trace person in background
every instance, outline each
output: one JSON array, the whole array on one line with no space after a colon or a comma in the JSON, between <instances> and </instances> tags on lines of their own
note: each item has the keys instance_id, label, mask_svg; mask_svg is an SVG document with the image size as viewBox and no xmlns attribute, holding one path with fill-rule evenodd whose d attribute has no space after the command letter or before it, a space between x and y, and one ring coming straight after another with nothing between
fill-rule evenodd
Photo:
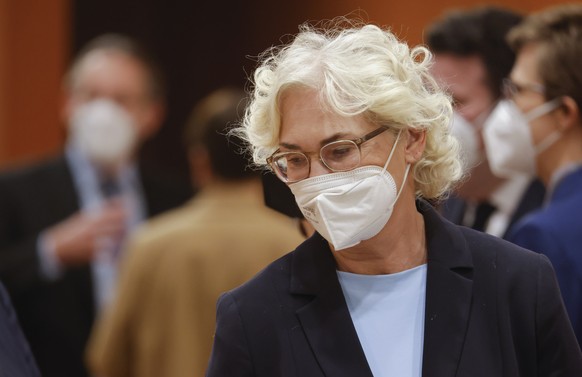
<instances>
[{"instance_id":1,"label":"person in background","mask_svg":"<svg viewBox=\"0 0 582 377\"><path fill-rule=\"evenodd\" d=\"M491 141L488 152L497 169L508 174L536 174L546 186L547 194L544 207L526 217L516 225L507 239L526 248L542 253L548 257L554 266L564 301L579 342L582 345L582 104L582 71L579 66L582 61L582 4L573 4L554 7L531 15L509 33L509 42L518 55L506 87L512 101L498 110L501 116L512 120L510 128L503 128L493 123L486 131Z\"/></svg>"},{"instance_id":2,"label":"person in background","mask_svg":"<svg viewBox=\"0 0 582 377\"><path fill-rule=\"evenodd\" d=\"M492 116L496 107L506 102L503 96L503 79L508 76L516 56L505 40L508 31L522 19L521 15L509 10L491 6L451 11L430 26L427 33L427 44L435 56L432 72L439 82L453 97L455 110L451 127L453 133L460 141L463 161L467 177L456 189L453 196L442 203L441 209L444 216L455 223L468 226L504 238L512 225L527 213L540 207L544 194L543 186L533 175L517 174L507 177L499 177L491 169L485 153L482 131L485 124L512 121Z\"/></svg>"},{"instance_id":3,"label":"person in background","mask_svg":"<svg viewBox=\"0 0 582 377\"><path fill-rule=\"evenodd\" d=\"M190 203L150 221L137 232L130 244L122 272L118 296L111 308L97 324L88 351L89 366L95 375L111 377L186 377L203 375L211 352L213 330L215 326L215 303L220 294L241 284L278 257L304 240L296 224L292 219L264 206L260 173L247 168L248 158L242 153L236 139L225 136L232 125L239 121L245 107L245 93L239 90L224 88L213 92L195 107L185 133L194 183L202 189Z\"/></svg>"},{"instance_id":4,"label":"person in background","mask_svg":"<svg viewBox=\"0 0 582 377\"><path fill-rule=\"evenodd\" d=\"M31 352L28 344L22 332L15 312L8 294L3 285L0 282L0 377L41 377L34 358Z\"/></svg>"},{"instance_id":5,"label":"person in background","mask_svg":"<svg viewBox=\"0 0 582 377\"><path fill-rule=\"evenodd\" d=\"M248 142L255 164L271 168L291 189L302 213L317 231L314 235L241 286L220 296L217 308L217 324L207 377L327 376L332 377L414 376L576 376L582 369L582 356L566 314L551 264L545 256L524 249L500 239L444 220L425 199L439 199L462 176L457 140L448 133L452 109L450 100L430 74L431 54L424 46L411 48L381 27L341 18L319 28L305 24L289 43L265 51L254 74L253 96L238 133Z\"/></svg>"},{"instance_id":6,"label":"person in background","mask_svg":"<svg viewBox=\"0 0 582 377\"><path fill-rule=\"evenodd\" d=\"M304 217L296 203L293 195L288 186L283 182L272 172L265 172L262 176L263 191L265 204L266 206L295 219L301 232L306 238L311 236L315 231L312 225Z\"/></svg>"},{"instance_id":7,"label":"person in background","mask_svg":"<svg viewBox=\"0 0 582 377\"><path fill-rule=\"evenodd\" d=\"M21 324L44 377L81 377L87 375L83 360L83 352L96 312L108 302L114 289L118 257L126 235L147 217L179 205L191 195L189 187L183 189L156 173L141 168L137 156L140 145L159 130L163 114L163 86L157 69L151 59L135 41L121 35L104 35L90 42L74 61L64 80L65 96L63 116L68 128L68 137L64 154L48 161L1 173L0 178L0 277L10 293Z\"/></svg>"}]
</instances>

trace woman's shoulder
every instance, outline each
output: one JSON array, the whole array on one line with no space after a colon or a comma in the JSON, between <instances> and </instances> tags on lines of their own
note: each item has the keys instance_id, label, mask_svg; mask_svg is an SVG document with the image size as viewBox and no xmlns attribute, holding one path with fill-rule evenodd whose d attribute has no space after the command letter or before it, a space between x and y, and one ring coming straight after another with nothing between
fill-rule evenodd
<instances>
[{"instance_id":1,"label":"woman's shoulder","mask_svg":"<svg viewBox=\"0 0 582 377\"><path fill-rule=\"evenodd\" d=\"M524 277L527 279L541 270L546 270L550 262L544 255L527 249L498 237L494 236L468 228L463 227L459 227L466 241L472 257L475 269L494 271L496 276L503 276Z\"/></svg>"},{"instance_id":2,"label":"woman's shoulder","mask_svg":"<svg viewBox=\"0 0 582 377\"><path fill-rule=\"evenodd\" d=\"M285 285L289 285L291 263L295 250L286 254L272 262L250 279L241 285L231 290L227 293L237 301L241 301L250 303L254 300L258 300L267 301L271 299L276 292L275 291Z\"/></svg>"},{"instance_id":3,"label":"woman's shoulder","mask_svg":"<svg viewBox=\"0 0 582 377\"><path fill-rule=\"evenodd\" d=\"M335 276L335 263L325 240L316 233L302 243L294 250L284 255L271 263L245 283L227 293L233 300L240 303L241 308L247 307L255 310L257 306L268 307L274 306L294 308L303 302L303 298L316 293L325 284L329 283L329 276Z\"/></svg>"},{"instance_id":4,"label":"woman's shoulder","mask_svg":"<svg viewBox=\"0 0 582 377\"><path fill-rule=\"evenodd\" d=\"M495 236L466 227L459 227L467 242L473 254L482 255L492 254L500 258L505 258L517 262L527 260L536 259L540 256L535 252L522 247L516 244Z\"/></svg>"},{"instance_id":5,"label":"woman's shoulder","mask_svg":"<svg viewBox=\"0 0 582 377\"><path fill-rule=\"evenodd\" d=\"M429 259L438 260L445 265L471 267L482 270L493 269L500 265L509 268L513 271L522 267L527 268L531 265L538 265L541 255L497 237L466 227L454 224L437 215L435 210L421 201L419 208L424 216L427 229L429 252Z\"/></svg>"}]
</instances>

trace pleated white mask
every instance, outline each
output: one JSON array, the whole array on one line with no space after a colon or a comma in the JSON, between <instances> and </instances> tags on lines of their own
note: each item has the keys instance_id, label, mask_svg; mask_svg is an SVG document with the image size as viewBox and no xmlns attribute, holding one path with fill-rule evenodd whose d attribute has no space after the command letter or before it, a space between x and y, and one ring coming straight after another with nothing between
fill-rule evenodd
<instances>
[{"instance_id":1,"label":"pleated white mask","mask_svg":"<svg viewBox=\"0 0 582 377\"><path fill-rule=\"evenodd\" d=\"M128 159L137 142L137 132L132 118L129 113L113 101L105 99L95 99L81 106L72 114L70 121L70 130L73 141L83 154L92 161L100 165L114 165Z\"/></svg>"},{"instance_id":2,"label":"pleated white mask","mask_svg":"<svg viewBox=\"0 0 582 377\"><path fill-rule=\"evenodd\" d=\"M535 177L536 172L535 157L548 148L561 137L561 132L557 130L548 135L538 145L534 146L529 123L557 108L561 103L561 99L556 99L545 103L523 114L511 100L504 100L500 101L484 125L483 135L486 152L490 167L493 173L500 177L510 178L517 174L524 174Z\"/></svg>"},{"instance_id":3,"label":"pleated white mask","mask_svg":"<svg viewBox=\"0 0 582 377\"><path fill-rule=\"evenodd\" d=\"M399 133L384 167L372 166L363 166L350 171L333 173L306 179L289 185L299 207L304 216L325 239L332 244L335 250L342 250L356 245L378 234L388 221L391 215L395 204L402 190L408 175L410 164L407 165L403 181L398 192L393 176L386 169L392 157L399 139Z\"/></svg>"}]
</instances>

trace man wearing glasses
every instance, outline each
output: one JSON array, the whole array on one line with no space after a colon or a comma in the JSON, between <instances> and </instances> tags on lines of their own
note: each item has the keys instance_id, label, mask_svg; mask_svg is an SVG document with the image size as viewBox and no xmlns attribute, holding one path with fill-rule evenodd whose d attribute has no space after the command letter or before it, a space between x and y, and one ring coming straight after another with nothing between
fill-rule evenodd
<instances>
[{"instance_id":1,"label":"man wearing glasses","mask_svg":"<svg viewBox=\"0 0 582 377\"><path fill-rule=\"evenodd\" d=\"M434 76L454 99L454 114L450 130L460 143L462 160L467 176L455 189L453 194L440 205L441 213L450 221L506 239L511 227L525 215L541 206L544 195L543 185L535 178L535 174L513 174L507 177L501 176L491 169L489 159L485 157L483 134L485 124L494 123L501 128L512 119L496 119L494 109L498 106L504 106L503 79L509 75L516 56L506 41L509 30L521 22L523 16L511 10L495 6L480 6L475 8L450 10L427 28L427 44L436 57L431 69ZM505 152L498 148L492 158Z\"/></svg>"},{"instance_id":2,"label":"man wearing glasses","mask_svg":"<svg viewBox=\"0 0 582 377\"><path fill-rule=\"evenodd\" d=\"M506 94L513 100L504 108L500 108L501 115L514 120L503 129L492 124L485 131L486 146L492 169L508 175L514 173L535 173L547 188L546 206L518 223L509 236L509 240L521 246L547 255L554 266L566 307L579 343L582 343L582 219L582 94L582 71L579 66L582 59L582 4L573 4L553 8L531 15L509 33L509 42L518 55L509 79L505 83ZM501 155L497 150L506 151Z\"/></svg>"}]
</instances>

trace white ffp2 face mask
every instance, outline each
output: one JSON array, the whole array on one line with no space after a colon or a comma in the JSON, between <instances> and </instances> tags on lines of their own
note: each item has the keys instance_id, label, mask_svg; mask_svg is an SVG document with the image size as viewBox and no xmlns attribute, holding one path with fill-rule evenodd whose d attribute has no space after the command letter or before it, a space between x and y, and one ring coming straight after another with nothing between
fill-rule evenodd
<instances>
[{"instance_id":1,"label":"white ffp2 face mask","mask_svg":"<svg viewBox=\"0 0 582 377\"><path fill-rule=\"evenodd\" d=\"M469 171L479 163L481 159L481 155L479 149L479 141L477 133L478 129L474 126L461 115L455 111L453 115L450 127L451 127L451 134L456 137L460 144L462 163L464 171Z\"/></svg>"},{"instance_id":2,"label":"white ffp2 face mask","mask_svg":"<svg viewBox=\"0 0 582 377\"><path fill-rule=\"evenodd\" d=\"M531 176L536 176L536 156L548 148L561 137L561 132L557 131L550 134L536 146L533 142L529 122L534 120L556 109L561 103L560 98L545 103L523 114L511 100L500 101L484 125L483 134L485 147L490 167L493 173L500 177L510 178L517 174L525 174Z\"/></svg>"},{"instance_id":3,"label":"white ffp2 face mask","mask_svg":"<svg viewBox=\"0 0 582 377\"><path fill-rule=\"evenodd\" d=\"M340 250L357 245L362 241L369 239L378 234L388 221L391 215L395 204L405 184L411 165L407 165L403 181L398 192L394 178L386 170L394 152L399 139L400 133L393 146L389 157L384 167L372 166L365 166L346 172L333 173L306 179L289 185L299 207L305 217L324 238L334 246L335 250Z\"/></svg>"},{"instance_id":4,"label":"white ffp2 face mask","mask_svg":"<svg viewBox=\"0 0 582 377\"><path fill-rule=\"evenodd\" d=\"M70 131L74 143L86 157L95 163L106 166L118 164L129 158L137 142L137 134L133 119L124 109L111 100L97 99L80 106L72 115L70 121Z\"/></svg>"}]
</instances>

